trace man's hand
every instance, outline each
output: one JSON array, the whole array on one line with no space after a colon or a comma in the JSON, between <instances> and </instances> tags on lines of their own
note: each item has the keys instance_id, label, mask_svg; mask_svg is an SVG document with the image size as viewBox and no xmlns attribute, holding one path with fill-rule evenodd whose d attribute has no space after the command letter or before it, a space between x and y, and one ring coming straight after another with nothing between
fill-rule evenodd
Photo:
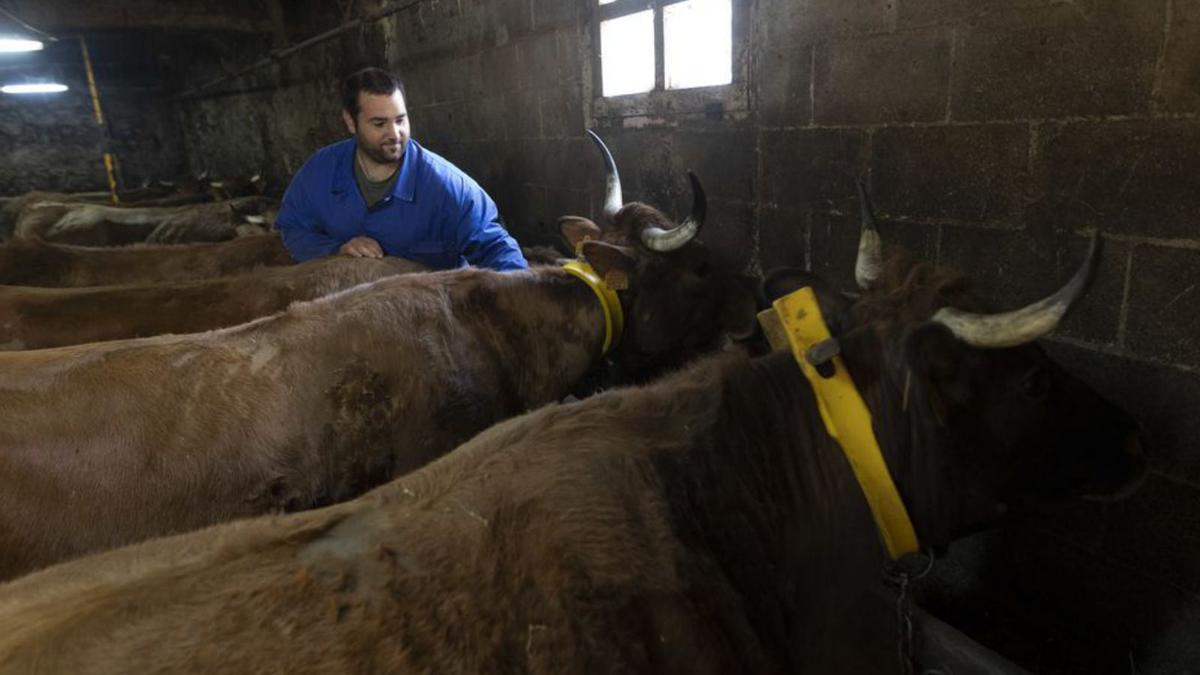
<instances>
[{"instance_id":1,"label":"man's hand","mask_svg":"<svg viewBox=\"0 0 1200 675\"><path fill-rule=\"evenodd\" d=\"M348 241L339 248L339 254L352 257L381 258L385 256L379 244L374 239L364 236L358 236Z\"/></svg>"}]
</instances>

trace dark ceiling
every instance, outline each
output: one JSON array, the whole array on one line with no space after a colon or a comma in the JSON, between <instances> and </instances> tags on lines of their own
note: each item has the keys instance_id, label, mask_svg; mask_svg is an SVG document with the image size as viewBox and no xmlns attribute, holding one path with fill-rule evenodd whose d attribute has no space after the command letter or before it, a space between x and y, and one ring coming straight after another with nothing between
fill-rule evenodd
<instances>
[{"instance_id":1,"label":"dark ceiling","mask_svg":"<svg viewBox=\"0 0 1200 675\"><path fill-rule=\"evenodd\" d=\"M0 6L29 25L52 34L141 30L271 32L274 28L273 10L290 3L277 0L36 0L4 0ZM12 21L0 15L0 27L11 30L21 30Z\"/></svg>"},{"instance_id":2,"label":"dark ceiling","mask_svg":"<svg viewBox=\"0 0 1200 675\"><path fill-rule=\"evenodd\" d=\"M7 82L55 80L76 81L83 77L79 37L86 39L97 81L108 87L161 88L178 91L183 88L178 77L185 72L205 80L263 58L270 50L285 48L338 25L350 15L376 7L380 0L0 0L0 34L35 38L37 30L58 38L47 42L44 51L22 54L0 54L0 78Z\"/></svg>"}]
</instances>

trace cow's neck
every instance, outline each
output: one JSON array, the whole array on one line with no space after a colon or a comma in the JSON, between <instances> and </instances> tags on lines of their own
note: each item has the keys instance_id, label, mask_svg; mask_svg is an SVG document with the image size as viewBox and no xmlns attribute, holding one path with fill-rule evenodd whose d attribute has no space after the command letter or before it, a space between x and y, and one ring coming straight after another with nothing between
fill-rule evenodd
<instances>
[{"instance_id":1,"label":"cow's neck","mask_svg":"<svg viewBox=\"0 0 1200 675\"><path fill-rule=\"evenodd\" d=\"M538 268L524 272L487 276L486 289L466 293L456 301L480 312L475 315L463 314L479 330L482 341L495 347L495 358L505 372L513 392L526 409L561 399L580 381L598 358L605 331L604 315L594 292L578 279L557 268ZM477 304L481 297L473 297L474 292L491 296L490 304Z\"/></svg>"},{"instance_id":2,"label":"cow's neck","mask_svg":"<svg viewBox=\"0 0 1200 675\"><path fill-rule=\"evenodd\" d=\"M777 353L740 368L728 368L714 386L720 387L722 397L707 426L700 417L694 422L707 428L706 438L697 438L686 464L673 469L689 476L680 483L688 486L686 497L671 495L672 504L685 504L686 513L678 514L682 522L697 522L696 535L702 537L726 576L748 605L746 609L767 651L785 655L792 665L835 662L839 657L829 654L834 635L856 624L850 608L878 585L885 555L865 498L842 451L825 432L811 388L789 353Z\"/></svg>"}]
</instances>

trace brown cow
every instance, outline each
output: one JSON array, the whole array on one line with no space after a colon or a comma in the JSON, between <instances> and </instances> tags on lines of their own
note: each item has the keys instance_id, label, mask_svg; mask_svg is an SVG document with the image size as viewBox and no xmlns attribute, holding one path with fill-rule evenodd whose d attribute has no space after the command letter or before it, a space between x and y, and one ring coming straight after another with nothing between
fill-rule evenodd
<instances>
[{"instance_id":1,"label":"brown cow","mask_svg":"<svg viewBox=\"0 0 1200 675\"><path fill-rule=\"evenodd\" d=\"M201 279L237 273L263 266L278 266L295 264L277 234L240 238L228 242L179 245L138 245L116 248L71 246L46 243L35 239L18 239L0 244L0 284L47 287L66 287L141 284Z\"/></svg>"},{"instance_id":2,"label":"brown cow","mask_svg":"<svg viewBox=\"0 0 1200 675\"><path fill-rule=\"evenodd\" d=\"M77 245L112 246L146 241L162 227L171 234L167 236L157 235L158 243L197 241L221 241L235 238L237 226L245 223L244 216L262 213L272 202L261 197L253 196L228 201L167 207L144 207L136 208L97 204L42 202L27 207L17 218L14 233L15 238L36 238L51 242Z\"/></svg>"},{"instance_id":3,"label":"brown cow","mask_svg":"<svg viewBox=\"0 0 1200 675\"><path fill-rule=\"evenodd\" d=\"M0 672L410 673L889 673L896 662L866 666L837 652L895 646L848 641L860 621L856 600L877 586L885 555L870 512L845 456L826 431L811 388L790 352L759 357L715 356L650 386L613 391L579 403L549 406L486 430L442 460L352 502L307 513L227 524L58 566L0 588ZM1027 501L1079 494L1110 497L1125 492L1143 471L1133 420L1054 365L1034 343L1011 344L1048 330L1079 293L1095 261L1094 251L1080 274L1064 290L1028 311L980 317L958 277L923 265L893 264L856 303L822 290L822 309L841 344L842 357L872 412L876 434L921 542L934 549ZM172 463L146 457L169 472Z\"/></svg>"},{"instance_id":4,"label":"brown cow","mask_svg":"<svg viewBox=\"0 0 1200 675\"><path fill-rule=\"evenodd\" d=\"M0 350L36 349L173 333L191 333L232 326L285 309L293 301L308 300L386 276L429 270L424 265L399 258L367 259L336 257L310 261L301 265L265 268L245 273L202 280L153 284L75 288L40 288L20 286L0 286Z\"/></svg>"},{"instance_id":5,"label":"brown cow","mask_svg":"<svg viewBox=\"0 0 1200 675\"><path fill-rule=\"evenodd\" d=\"M603 309L593 289L563 269L545 267L510 273L471 269L392 277L293 307L281 314L222 331L0 354L0 579L83 553L269 511L305 509L342 501L430 461L495 422L564 397L601 359L606 329ZM582 250L601 276L623 273L630 288L619 293L626 327L610 357L634 378L672 367L720 344L728 332L744 332L753 324L754 294L737 286L694 237L704 218L704 194L695 178L694 213L677 229L658 211L634 202L619 210L609 235L629 246L589 240ZM620 232L636 232L637 240L621 240Z\"/></svg>"}]
</instances>

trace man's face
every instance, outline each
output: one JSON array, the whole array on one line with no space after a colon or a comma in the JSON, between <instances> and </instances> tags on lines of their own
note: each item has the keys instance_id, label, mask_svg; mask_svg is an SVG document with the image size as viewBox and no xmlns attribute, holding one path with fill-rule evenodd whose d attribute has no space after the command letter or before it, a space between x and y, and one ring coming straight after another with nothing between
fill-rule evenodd
<instances>
[{"instance_id":1,"label":"man's face","mask_svg":"<svg viewBox=\"0 0 1200 675\"><path fill-rule=\"evenodd\" d=\"M347 111L343 111L343 116L349 132L355 136L359 148L370 159L379 163L397 163L403 157L410 135L410 130L405 101L401 92L397 90L390 95L378 95L365 92L359 92L360 111L353 119Z\"/></svg>"}]
</instances>

